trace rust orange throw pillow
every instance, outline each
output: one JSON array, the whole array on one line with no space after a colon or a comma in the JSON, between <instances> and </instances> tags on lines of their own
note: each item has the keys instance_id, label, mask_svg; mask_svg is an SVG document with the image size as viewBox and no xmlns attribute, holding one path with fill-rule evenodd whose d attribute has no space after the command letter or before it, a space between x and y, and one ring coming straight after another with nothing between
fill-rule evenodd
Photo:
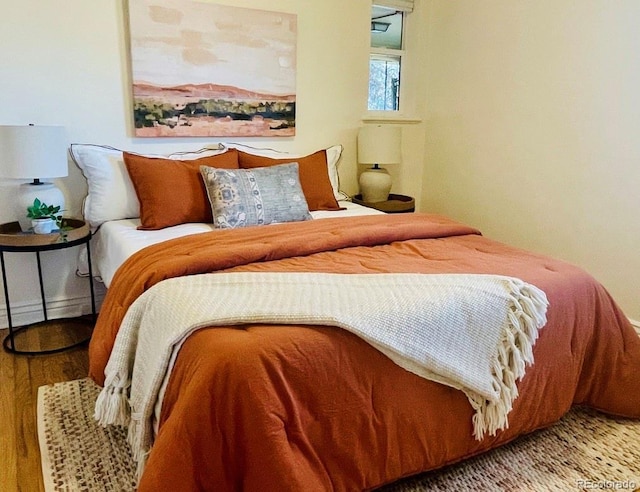
<instances>
[{"instance_id":1,"label":"rust orange throw pillow","mask_svg":"<svg viewBox=\"0 0 640 492\"><path fill-rule=\"evenodd\" d=\"M335 198L329 177L327 165L326 153L323 149L319 151L304 157L292 157L276 159L263 156L259 156L239 151L238 152L240 168L247 169L259 167L267 167L275 165L296 162L299 164L299 174L301 186L309 207L309 211L320 210L341 210Z\"/></svg>"},{"instance_id":2,"label":"rust orange throw pillow","mask_svg":"<svg viewBox=\"0 0 640 492\"><path fill-rule=\"evenodd\" d=\"M155 230L184 223L199 222L212 223L212 215L206 189L200 174L200 165L229 169L239 169L238 154L234 148L221 154L190 160L182 160L158 158L152 158L124 152L123 157L140 204L140 214L141 224L137 229L148 230Z\"/></svg>"}]
</instances>

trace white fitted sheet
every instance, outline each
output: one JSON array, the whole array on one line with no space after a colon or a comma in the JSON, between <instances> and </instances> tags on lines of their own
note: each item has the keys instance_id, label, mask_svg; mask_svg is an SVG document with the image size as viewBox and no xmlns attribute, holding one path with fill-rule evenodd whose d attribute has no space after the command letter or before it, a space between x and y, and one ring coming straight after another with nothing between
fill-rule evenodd
<instances>
[{"instance_id":1,"label":"white fitted sheet","mask_svg":"<svg viewBox=\"0 0 640 492\"><path fill-rule=\"evenodd\" d=\"M213 224L197 223L183 224L155 231L141 230L136 229L140 224L140 219L123 219L125 220L110 221L103 223L92 239L92 265L94 269L94 273L108 288L116 271L128 257L145 247L167 240L188 235L214 231ZM382 214L382 212L347 201L338 202L346 210L332 211L315 211L310 213L314 219L332 218L365 215Z\"/></svg>"}]
</instances>

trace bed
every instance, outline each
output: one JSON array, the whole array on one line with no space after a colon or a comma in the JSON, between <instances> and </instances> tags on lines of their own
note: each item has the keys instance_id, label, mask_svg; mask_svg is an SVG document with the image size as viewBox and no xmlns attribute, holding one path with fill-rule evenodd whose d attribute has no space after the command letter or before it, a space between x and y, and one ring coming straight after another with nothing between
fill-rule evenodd
<instances>
[{"instance_id":1,"label":"bed","mask_svg":"<svg viewBox=\"0 0 640 492\"><path fill-rule=\"evenodd\" d=\"M148 246L179 237L213 231L213 224L207 223L186 223L158 230L147 231L137 230L141 223L139 218L106 221L95 234L94 245L94 265L97 275L108 288L116 271L130 256ZM333 218L382 214L382 212L353 203L349 201L339 200L340 205L343 210L335 211L320 210L310 212L314 219Z\"/></svg>"},{"instance_id":2,"label":"bed","mask_svg":"<svg viewBox=\"0 0 640 492\"><path fill-rule=\"evenodd\" d=\"M640 418L637 375L640 370L640 338L606 290L583 270L567 263L491 241L474 228L441 216L425 214L373 215L349 205L350 212L339 205L324 218L252 227L202 231L140 247L115 268L100 266L109 286L90 345L90 376L102 386L118 332L130 306L147 292L177 278L198 278L201 274L288 273L355 275L405 274L436 275L498 275L518 278L544 291L549 302L545 322L533 347L533 361L517 384L518 394L508 415L508 426L494 433L474 437L474 410L464 392L405 370L360 337L339 327L297 323L256 323L203 327L192 332L180 345L153 413L155 430L151 450L145 457L138 490L245 490L280 491L371 490L404 477L459 461L556 422L574 405L586 405L613 415ZM135 229L137 222L102 223L97 235L119 229L143 236L149 232Z\"/></svg>"}]
</instances>

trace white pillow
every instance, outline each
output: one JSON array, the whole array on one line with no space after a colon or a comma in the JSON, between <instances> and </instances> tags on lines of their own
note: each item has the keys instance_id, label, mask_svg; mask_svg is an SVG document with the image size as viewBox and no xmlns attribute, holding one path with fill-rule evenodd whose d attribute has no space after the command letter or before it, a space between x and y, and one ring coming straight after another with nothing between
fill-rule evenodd
<instances>
[{"instance_id":1,"label":"white pillow","mask_svg":"<svg viewBox=\"0 0 640 492\"><path fill-rule=\"evenodd\" d=\"M349 197L339 190L338 162L340 158L343 149L342 145L335 145L325 149L329 178L336 200L343 200ZM277 159L303 157L309 154L291 154L287 152L266 148L258 148L238 143L220 143L226 148L234 148L250 154Z\"/></svg>"},{"instance_id":2,"label":"white pillow","mask_svg":"<svg viewBox=\"0 0 640 492\"><path fill-rule=\"evenodd\" d=\"M71 144L70 149L71 157L81 170L88 182L88 192L83 205L83 216L93 229L98 228L105 221L135 218L140 217L138 198L123 160L122 150L107 146L91 144ZM189 160L222 153L226 149L216 148L207 148L196 151L178 152L168 155L161 155L147 154L145 156Z\"/></svg>"}]
</instances>

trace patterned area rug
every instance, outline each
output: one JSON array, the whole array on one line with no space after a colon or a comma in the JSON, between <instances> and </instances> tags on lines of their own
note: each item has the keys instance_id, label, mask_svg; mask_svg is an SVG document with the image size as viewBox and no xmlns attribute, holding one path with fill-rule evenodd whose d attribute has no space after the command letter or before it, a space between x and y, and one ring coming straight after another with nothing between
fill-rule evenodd
<instances>
[{"instance_id":1,"label":"patterned area rug","mask_svg":"<svg viewBox=\"0 0 640 492\"><path fill-rule=\"evenodd\" d=\"M464 491L468 490L505 491L636 490L640 487L640 422L621 419L612 419L586 409L575 409L560 422L552 427L532 434L494 451L452 466L395 483L379 490L387 492L412 492L436 490ZM42 468L46 491L133 491L135 467L126 440L126 431L122 429L103 429L93 421L93 404L100 389L87 378L38 388L38 432L42 457Z\"/></svg>"}]
</instances>

